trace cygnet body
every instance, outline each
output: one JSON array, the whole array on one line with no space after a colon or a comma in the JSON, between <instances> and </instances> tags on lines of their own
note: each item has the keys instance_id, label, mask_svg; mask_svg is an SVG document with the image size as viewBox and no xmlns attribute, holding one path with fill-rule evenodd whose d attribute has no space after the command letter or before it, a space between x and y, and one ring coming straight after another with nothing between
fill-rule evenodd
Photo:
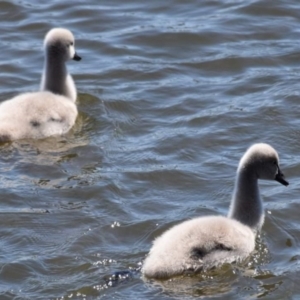
<instances>
[{"instance_id":1,"label":"cygnet body","mask_svg":"<svg viewBox=\"0 0 300 300\"><path fill-rule=\"evenodd\" d=\"M8 101L3 102L0 106L0 141L7 141L28 138L38 139L56 135L61 135L69 131L74 124L78 113L76 105L66 97L60 95L56 95L50 92L43 92L22 94Z\"/></svg>"},{"instance_id":2,"label":"cygnet body","mask_svg":"<svg viewBox=\"0 0 300 300\"><path fill-rule=\"evenodd\" d=\"M26 138L31 138L35 139L64 134L69 131L74 124L78 113L75 102L77 95L75 84L70 74L68 74L65 63L71 59L78 60L82 59L75 53L75 43L73 35L69 30L61 28L54 28L48 32L44 40L45 56L45 65L42 77L41 88L41 92L25 93L5 101L0 104L0 141L8 141Z\"/></svg>"},{"instance_id":3,"label":"cygnet body","mask_svg":"<svg viewBox=\"0 0 300 300\"><path fill-rule=\"evenodd\" d=\"M201 217L186 221L171 228L155 240L142 268L143 275L148 278L161 279L166 279L178 275L201 272L201 270L219 266L224 263L231 263L243 260L255 249L255 234L260 230L264 220L264 215L258 187L258 179L275 180L287 186L288 184L279 168L279 160L277 152L270 145L261 143L255 144L249 148L240 161L237 172L235 187L228 216L211 216Z\"/></svg>"}]
</instances>

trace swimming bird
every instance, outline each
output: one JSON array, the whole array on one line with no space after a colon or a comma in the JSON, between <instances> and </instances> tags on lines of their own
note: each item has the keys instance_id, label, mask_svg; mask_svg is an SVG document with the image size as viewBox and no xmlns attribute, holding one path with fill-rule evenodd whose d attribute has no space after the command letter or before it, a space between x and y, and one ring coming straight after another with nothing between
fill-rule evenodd
<instances>
[{"instance_id":1,"label":"swimming bird","mask_svg":"<svg viewBox=\"0 0 300 300\"><path fill-rule=\"evenodd\" d=\"M47 33L44 40L45 60L44 69L41 82L41 91L21 94L0 104L0 141L8 141L26 138L38 139L56 135L61 135L69 131L74 124L78 113L75 102L77 95L75 84L70 74L68 74L65 63L71 59L78 61L82 58L76 54L74 36L69 30L61 28L54 28Z\"/></svg>"},{"instance_id":2,"label":"swimming bird","mask_svg":"<svg viewBox=\"0 0 300 300\"><path fill-rule=\"evenodd\" d=\"M258 179L275 180L286 186L289 185L279 167L279 158L276 150L269 145L264 143L259 143L251 146L246 152L241 159L238 167L234 191L229 211L228 216L208 216L192 219L176 225L164 233L154 241L151 249L143 264L142 271L143 275L148 278L161 279L166 279L178 275L182 275L190 273L197 273L204 269L208 269L219 266L223 263L231 263L241 261L247 257L255 249L255 238L256 234L262 227L264 220L264 213L258 187Z\"/></svg>"}]
</instances>

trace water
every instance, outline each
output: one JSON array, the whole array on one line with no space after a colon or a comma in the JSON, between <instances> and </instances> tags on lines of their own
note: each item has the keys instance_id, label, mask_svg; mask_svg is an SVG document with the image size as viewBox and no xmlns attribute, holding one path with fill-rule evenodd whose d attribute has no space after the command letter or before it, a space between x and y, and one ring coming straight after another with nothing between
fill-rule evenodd
<instances>
[{"instance_id":1,"label":"water","mask_svg":"<svg viewBox=\"0 0 300 300\"><path fill-rule=\"evenodd\" d=\"M42 39L50 28L61 26L70 29L76 37L77 53L83 57L82 62L71 62L67 65L75 80L79 91L78 107L80 113L75 126L66 136L37 141L21 141L0 145L1 204L0 209L0 299L190 299L204 297L219 299L299 299L300 255L299 184L300 161L299 146L300 57L299 30L300 8L297 1L272 2L266 1L209 1L197 0L186 2L176 0L160 1L103 1L99 4L90 0L70 2L2 1L0 5L1 22L0 33L0 101L5 100L19 93L38 89L43 62ZM257 240L256 252L241 266L229 266L194 277L162 282L145 282L139 274L112 286L109 277L115 272L138 267L151 247L151 241L169 227L192 217L227 213L238 162L248 146L259 141L271 143L280 153L282 169L290 183L288 189L274 182L259 182L266 212L265 226Z\"/></svg>"}]
</instances>

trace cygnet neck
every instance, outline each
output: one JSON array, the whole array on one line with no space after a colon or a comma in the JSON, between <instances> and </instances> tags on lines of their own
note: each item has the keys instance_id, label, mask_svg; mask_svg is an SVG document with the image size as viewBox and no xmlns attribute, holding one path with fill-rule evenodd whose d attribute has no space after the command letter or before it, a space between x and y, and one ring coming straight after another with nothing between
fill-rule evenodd
<instances>
[{"instance_id":1,"label":"cygnet neck","mask_svg":"<svg viewBox=\"0 0 300 300\"><path fill-rule=\"evenodd\" d=\"M44 70L44 90L46 90L56 94L63 95L67 97L69 96L68 93L66 86L67 76L68 74L66 66L64 60L62 56L58 56L58 53L52 53L48 50L47 52L46 50L46 56Z\"/></svg>"},{"instance_id":2,"label":"cygnet neck","mask_svg":"<svg viewBox=\"0 0 300 300\"><path fill-rule=\"evenodd\" d=\"M234 192L230 207L229 216L231 218L239 221L245 225L250 227L255 231L260 229L263 223L264 216L262 203L259 192L258 183L258 179L254 168L242 166L242 167L238 169Z\"/></svg>"}]
</instances>

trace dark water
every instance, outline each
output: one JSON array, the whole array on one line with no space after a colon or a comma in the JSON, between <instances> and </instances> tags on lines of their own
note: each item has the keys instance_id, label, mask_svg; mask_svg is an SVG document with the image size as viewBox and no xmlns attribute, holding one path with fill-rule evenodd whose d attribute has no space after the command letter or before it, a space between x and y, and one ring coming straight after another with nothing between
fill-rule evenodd
<instances>
[{"instance_id":1,"label":"dark water","mask_svg":"<svg viewBox=\"0 0 300 300\"><path fill-rule=\"evenodd\" d=\"M76 37L77 52L84 58L81 62L69 62L69 70L74 76L79 92L78 107L80 112L76 125L67 136L39 141L20 141L0 146L1 206L0 211L0 299L192 299L200 297L218 299L300 299L300 181L300 108L300 6L298 1L147 1L97 1L84 0L71 2L48 1L1 1L0 6L0 101L22 92L38 89L43 62L42 39L50 28L61 26L70 29ZM138 267L151 247L151 241L170 226L192 217L227 213L237 164L247 147L256 142L268 142L279 151L283 171L290 182L288 189L271 181L260 183L266 211L266 220L254 254L241 266L229 266L191 278L177 279L167 282L145 282L138 274L116 285L108 279L113 272Z\"/></svg>"}]
</instances>

